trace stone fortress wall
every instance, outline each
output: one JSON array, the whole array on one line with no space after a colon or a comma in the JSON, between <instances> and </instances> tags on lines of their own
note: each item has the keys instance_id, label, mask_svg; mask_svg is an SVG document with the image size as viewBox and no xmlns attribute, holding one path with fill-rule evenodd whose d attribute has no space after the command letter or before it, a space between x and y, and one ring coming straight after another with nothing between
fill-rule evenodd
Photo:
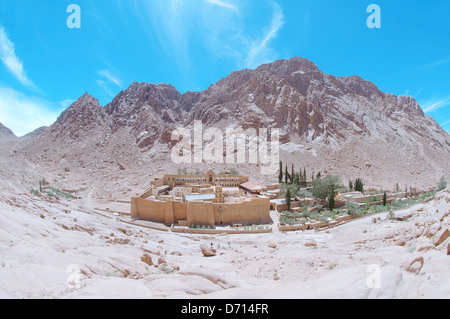
<instances>
[{"instance_id":1,"label":"stone fortress wall","mask_svg":"<svg viewBox=\"0 0 450 319\"><path fill-rule=\"evenodd\" d=\"M268 224L272 222L270 215L270 198L262 196L242 197L231 200L225 200L222 187L238 187L249 180L247 176L229 175L216 175L213 171L209 171L204 175L165 175L163 179L157 179L152 182L152 186L140 196L131 199L131 218L136 219L147 220L164 224L168 226L175 224L182 226L223 226L236 224L247 225ZM204 199L185 200L189 197L174 197L161 195L158 193L167 191L167 187L180 189L192 190L197 194L205 194L212 193L215 195ZM214 187L214 192L208 191L208 187Z\"/></svg>"}]
</instances>

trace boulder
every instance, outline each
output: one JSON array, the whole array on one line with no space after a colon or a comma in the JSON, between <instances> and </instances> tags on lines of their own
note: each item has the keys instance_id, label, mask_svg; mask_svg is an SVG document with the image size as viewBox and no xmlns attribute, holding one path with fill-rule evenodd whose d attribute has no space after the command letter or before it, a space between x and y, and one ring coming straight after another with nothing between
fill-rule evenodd
<instances>
[{"instance_id":1,"label":"boulder","mask_svg":"<svg viewBox=\"0 0 450 319\"><path fill-rule=\"evenodd\" d=\"M438 234L437 233L436 238L433 243L435 246L439 246L441 244L449 237L450 233L448 228L442 231Z\"/></svg>"},{"instance_id":2,"label":"boulder","mask_svg":"<svg viewBox=\"0 0 450 319\"><path fill-rule=\"evenodd\" d=\"M404 221L408 219L412 218L412 212L407 211L404 211L400 212L395 212L394 215L393 219L397 221Z\"/></svg>"},{"instance_id":3,"label":"boulder","mask_svg":"<svg viewBox=\"0 0 450 319\"><path fill-rule=\"evenodd\" d=\"M267 246L270 248L276 249L277 247L278 246L274 243L271 243Z\"/></svg>"},{"instance_id":4,"label":"boulder","mask_svg":"<svg viewBox=\"0 0 450 319\"><path fill-rule=\"evenodd\" d=\"M450 242L447 247L447 255L450 255Z\"/></svg>"},{"instance_id":5,"label":"boulder","mask_svg":"<svg viewBox=\"0 0 450 319\"><path fill-rule=\"evenodd\" d=\"M450 217L450 210L448 211L447 212L442 214L439 220L442 222L444 221L444 219L448 217L449 215Z\"/></svg>"},{"instance_id":6,"label":"boulder","mask_svg":"<svg viewBox=\"0 0 450 319\"><path fill-rule=\"evenodd\" d=\"M419 252L431 250L435 248L435 246L431 244L424 244L422 245L418 247L417 246L417 251Z\"/></svg>"},{"instance_id":7,"label":"boulder","mask_svg":"<svg viewBox=\"0 0 450 319\"><path fill-rule=\"evenodd\" d=\"M418 238L423 235L425 231L425 227L424 226L420 226L415 230L414 235L415 236L413 237Z\"/></svg>"},{"instance_id":8,"label":"boulder","mask_svg":"<svg viewBox=\"0 0 450 319\"><path fill-rule=\"evenodd\" d=\"M430 238L436 235L437 233L441 228L441 223L437 222L433 224L428 228L428 229L425 235L428 238Z\"/></svg>"},{"instance_id":9,"label":"boulder","mask_svg":"<svg viewBox=\"0 0 450 319\"><path fill-rule=\"evenodd\" d=\"M407 238L403 236L402 236L396 241L396 245L399 246L400 246L404 247L407 243Z\"/></svg>"},{"instance_id":10,"label":"boulder","mask_svg":"<svg viewBox=\"0 0 450 319\"><path fill-rule=\"evenodd\" d=\"M202 252L205 257L211 257L216 256L216 250L208 247L207 245L203 244L199 246Z\"/></svg>"},{"instance_id":11,"label":"boulder","mask_svg":"<svg viewBox=\"0 0 450 319\"><path fill-rule=\"evenodd\" d=\"M149 266L153 266L153 262L151 256L149 254L145 253L141 256L140 260L145 263L149 265Z\"/></svg>"},{"instance_id":12,"label":"boulder","mask_svg":"<svg viewBox=\"0 0 450 319\"><path fill-rule=\"evenodd\" d=\"M422 257L417 257L407 265L406 269L407 271L415 274L419 274L420 270L423 268L424 262L424 258Z\"/></svg>"},{"instance_id":13,"label":"boulder","mask_svg":"<svg viewBox=\"0 0 450 319\"><path fill-rule=\"evenodd\" d=\"M305 246L307 247L311 247L316 248L317 246L317 245L316 241L312 239L313 240L307 240L309 241L305 242Z\"/></svg>"}]
</instances>

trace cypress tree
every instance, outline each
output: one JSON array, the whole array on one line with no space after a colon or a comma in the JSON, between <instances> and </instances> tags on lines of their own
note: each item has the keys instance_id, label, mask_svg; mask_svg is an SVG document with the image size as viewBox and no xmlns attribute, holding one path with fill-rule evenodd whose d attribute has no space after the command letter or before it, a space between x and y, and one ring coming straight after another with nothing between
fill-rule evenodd
<instances>
[{"instance_id":1,"label":"cypress tree","mask_svg":"<svg viewBox=\"0 0 450 319\"><path fill-rule=\"evenodd\" d=\"M280 161L280 165L279 176L279 183L281 184L283 180L283 166L282 161Z\"/></svg>"},{"instance_id":2,"label":"cypress tree","mask_svg":"<svg viewBox=\"0 0 450 319\"><path fill-rule=\"evenodd\" d=\"M331 191L328 197L328 207L330 211L333 211L335 203L335 194L333 190L332 193Z\"/></svg>"},{"instance_id":3,"label":"cypress tree","mask_svg":"<svg viewBox=\"0 0 450 319\"><path fill-rule=\"evenodd\" d=\"M291 170L291 172L290 179L292 185L294 182L295 177L294 164L292 162Z\"/></svg>"},{"instance_id":4,"label":"cypress tree","mask_svg":"<svg viewBox=\"0 0 450 319\"><path fill-rule=\"evenodd\" d=\"M355 191L359 191L359 192L363 193L363 191L364 189L362 180L359 178L357 178L355 182L354 189Z\"/></svg>"},{"instance_id":5,"label":"cypress tree","mask_svg":"<svg viewBox=\"0 0 450 319\"><path fill-rule=\"evenodd\" d=\"M384 192L383 199L383 205L386 206L387 204L387 194L388 193Z\"/></svg>"},{"instance_id":6,"label":"cypress tree","mask_svg":"<svg viewBox=\"0 0 450 319\"><path fill-rule=\"evenodd\" d=\"M285 177L284 175L285 180L285 184L287 185L289 180L289 175L287 165L285 167Z\"/></svg>"},{"instance_id":7,"label":"cypress tree","mask_svg":"<svg viewBox=\"0 0 450 319\"><path fill-rule=\"evenodd\" d=\"M288 187L286 194L286 202L288 211L290 211L291 207L291 192L289 188Z\"/></svg>"}]
</instances>

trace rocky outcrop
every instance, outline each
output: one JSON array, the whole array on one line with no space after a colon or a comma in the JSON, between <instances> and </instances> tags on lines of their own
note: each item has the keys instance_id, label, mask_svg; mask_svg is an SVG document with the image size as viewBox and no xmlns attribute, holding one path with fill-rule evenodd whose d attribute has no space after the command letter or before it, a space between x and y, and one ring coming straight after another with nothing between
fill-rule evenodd
<instances>
[{"instance_id":1,"label":"rocky outcrop","mask_svg":"<svg viewBox=\"0 0 450 319\"><path fill-rule=\"evenodd\" d=\"M56 122L23 148L39 162L53 158L54 163L64 157L67 161L78 160L81 166L87 166L86 156L92 157L92 161L114 158L128 168L143 159L143 153L151 153L165 161L170 155L168 150L173 145L171 134L176 127L190 128L196 120L201 120L205 127L214 127L223 130L230 126L249 128L279 128L281 132L281 159L301 162L303 166L308 165L324 172L329 169L342 176L365 176L367 184L371 181L384 180L391 186L398 182L422 185L430 187L446 172L450 171L450 136L430 117L424 114L418 103L412 97L398 96L382 92L376 85L357 76L337 77L321 72L315 64L303 58L294 58L263 65L254 70L236 71L202 92L187 92L182 94L169 84L133 83L103 108L94 97L86 93L63 112ZM401 181L394 175L405 176Z\"/></svg>"},{"instance_id":2,"label":"rocky outcrop","mask_svg":"<svg viewBox=\"0 0 450 319\"><path fill-rule=\"evenodd\" d=\"M444 230L437 234L435 239L433 243L436 246L438 246L444 242L450 235L449 229L448 228Z\"/></svg>"},{"instance_id":3,"label":"rocky outcrop","mask_svg":"<svg viewBox=\"0 0 450 319\"><path fill-rule=\"evenodd\" d=\"M206 257L211 257L216 256L216 250L212 248L209 248L207 245L203 244L199 246L202 252L202 254Z\"/></svg>"}]
</instances>

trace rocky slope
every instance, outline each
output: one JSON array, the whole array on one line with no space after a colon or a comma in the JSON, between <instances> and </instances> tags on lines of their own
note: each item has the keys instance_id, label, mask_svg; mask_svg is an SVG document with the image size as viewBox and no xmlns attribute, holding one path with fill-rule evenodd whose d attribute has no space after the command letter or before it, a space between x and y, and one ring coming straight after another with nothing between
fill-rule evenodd
<instances>
[{"instance_id":1,"label":"rocky slope","mask_svg":"<svg viewBox=\"0 0 450 319\"><path fill-rule=\"evenodd\" d=\"M0 124L0 140L6 141L7 140L12 140L17 139L16 135L8 128L1 123Z\"/></svg>"},{"instance_id":2,"label":"rocky slope","mask_svg":"<svg viewBox=\"0 0 450 319\"><path fill-rule=\"evenodd\" d=\"M205 127L217 127L223 131L230 126L246 128L281 128L281 159L313 172L333 173L349 179L361 177L371 186L392 188L396 183L424 189L433 187L442 175L450 176L450 136L429 116L424 114L420 106L412 97L398 96L381 92L375 85L356 76L346 77L336 77L323 73L310 61L299 57L263 65L255 70L246 70L234 72L203 92L187 92L181 95L172 85L160 84L134 83L126 90L118 94L111 103L102 108L96 99L86 94L68 108L50 128L21 148L28 157L40 163L51 163L53 167L70 166L70 170L88 166L92 169L100 169L109 163L108 169L117 168L117 163L123 163L127 167L146 167L163 171L176 169L170 162L171 133L177 127L192 127L194 120L201 120ZM244 173L255 175L260 170L254 165L239 165L239 169ZM276 177L255 176L262 181L276 181Z\"/></svg>"}]
</instances>

